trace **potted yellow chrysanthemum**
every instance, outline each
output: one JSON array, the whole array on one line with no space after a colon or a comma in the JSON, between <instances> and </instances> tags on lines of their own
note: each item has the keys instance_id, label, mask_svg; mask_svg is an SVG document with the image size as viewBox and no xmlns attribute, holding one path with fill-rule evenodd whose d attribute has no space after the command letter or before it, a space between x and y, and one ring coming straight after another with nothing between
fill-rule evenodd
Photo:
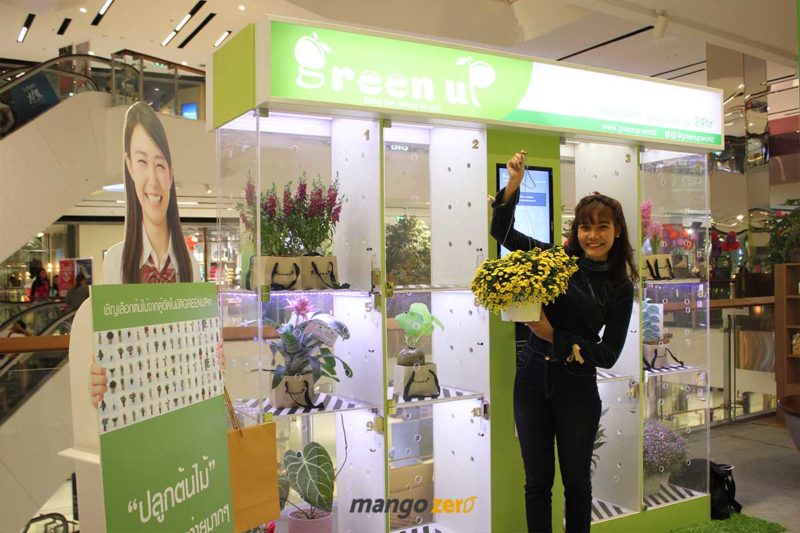
<instances>
[{"instance_id":1,"label":"potted yellow chrysanthemum","mask_svg":"<svg viewBox=\"0 0 800 533\"><path fill-rule=\"evenodd\" d=\"M542 305L551 303L559 296L566 293L569 279L578 269L576 257L569 256L562 247L556 246L545 250L538 248L528 251L517 250L499 259L487 259L478 267L470 287L480 305L492 312L500 313L503 320L519 322L539 321Z\"/></svg>"}]
</instances>

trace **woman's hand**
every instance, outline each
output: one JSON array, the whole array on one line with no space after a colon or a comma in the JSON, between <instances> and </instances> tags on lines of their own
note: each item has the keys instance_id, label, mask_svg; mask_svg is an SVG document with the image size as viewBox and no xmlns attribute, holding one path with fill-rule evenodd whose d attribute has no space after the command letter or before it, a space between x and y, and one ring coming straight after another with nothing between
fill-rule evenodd
<instances>
[{"instance_id":1,"label":"woman's hand","mask_svg":"<svg viewBox=\"0 0 800 533\"><path fill-rule=\"evenodd\" d=\"M544 313L541 313L540 320L527 323L528 326L535 335L542 339L552 343L554 334L552 326Z\"/></svg>"},{"instance_id":2,"label":"woman's hand","mask_svg":"<svg viewBox=\"0 0 800 533\"><path fill-rule=\"evenodd\" d=\"M527 151L523 150L520 150L508 161L506 166L509 174L509 180L502 199L503 204L509 202L519 188L525 171L525 160L527 156Z\"/></svg>"},{"instance_id":3,"label":"woman's hand","mask_svg":"<svg viewBox=\"0 0 800 533\"><path fill-rule=\"evenodd\" d=\"M99 366L93 358L90 368L90 373L89 390L91 403L96 409L103 398L104 394L108 389L108 380L105 368Z\"/></svg>"}]
</instances>

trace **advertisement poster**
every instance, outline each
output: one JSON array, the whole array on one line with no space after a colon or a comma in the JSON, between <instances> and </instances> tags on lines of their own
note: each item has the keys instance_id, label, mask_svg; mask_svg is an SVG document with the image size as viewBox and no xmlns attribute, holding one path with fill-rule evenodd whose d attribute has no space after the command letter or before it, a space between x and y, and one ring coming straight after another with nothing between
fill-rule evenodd
<instances>
[{"instance_id":1,"label":"advertisement poster","mask_svg":"<svg viewBox=\"0 0 800 533\"><path fill-rule=\"evenodd\" d=\"M38 116L59 103L59 99L46 75L42 72L31 76L28 80L10 89L11 104L16 118L16 125L19 126Z\"/></svg>"},{"instance_id":2,"label":"advertisement poster","mask_svg":"<svg viewBox=\"0 0 800 533\"><path fill-rule=\"evenodd\" d=\"M74 286L76 273L76 263L74 259L68 259L59 261L58 292L60 297L65 297L68 290Z\"/></svg>"},{"instance_id":3,"label":"advertisement poster","mask_svg":"<svg viewBox=\"0 0 800 533\"><path fill-rule=\"evenodd\" d=\"M92 258L85 258L83 259L65 259L59 260L59 267L58 288L60 297L65 297L69 289L73 288L76 282L76 275L83 274L87 286L92 284Z\"/></svg>"},{"instance_id":4,"label":"advertisement poster","mask_svg":"<svg viewBox=\"0 0 800 533\"><path fill-rule=\"evenodd\" d=\"M97 406L107 530L131 532L168 532L233 531L233 519L222 373L216 357L221 334L218 318L216 289L213 284L196 283L96 285L92 292L94 361L106 371L108 389Z\"/></svg>"}]
</instances>

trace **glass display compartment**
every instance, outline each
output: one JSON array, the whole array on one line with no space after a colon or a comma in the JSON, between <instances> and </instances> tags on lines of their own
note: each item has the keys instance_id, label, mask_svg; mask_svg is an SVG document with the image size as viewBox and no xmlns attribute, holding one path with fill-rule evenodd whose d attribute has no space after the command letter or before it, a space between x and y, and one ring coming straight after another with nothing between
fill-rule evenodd
<instances>
[{"instance_id":1,"label":"glass display compartment","mask_svg":"<svg viewBox=\"0 0 800 533\"><path fill-rule=\"evenodd\" d=\"M722 372L711 371L711 349L709 295L709 266L706 259L710 244L707 171L704 155L645 149L640 155L642 207L642 274L644 279L642 297L642 364L644 376L643 399L643 507L654 508L705 495L708 491L709 430L711 405L709 376L722 380Z\"/></svg>"}]
</instances>

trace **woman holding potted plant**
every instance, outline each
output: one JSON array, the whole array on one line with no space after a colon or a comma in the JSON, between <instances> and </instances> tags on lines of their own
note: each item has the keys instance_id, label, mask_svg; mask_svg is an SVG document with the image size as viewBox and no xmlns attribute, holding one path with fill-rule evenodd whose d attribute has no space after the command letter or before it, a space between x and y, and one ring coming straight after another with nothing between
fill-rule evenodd
<instances>
[{"instance_id":1,"label":"woman holding potted plant","mask_svg":"<svg viewBox=\"0 0 800 533\"><path fill-rule=\"evenodd\" d=\"M565 248L567 253L578 258L578 272L569 279L567 292L545 307L539 321L527 323L532 333L518 359L514 390L514 412L526 474L525 493L528 531L551 532L551 493L554 476L554 438L557 443L560 469L565 488L567 532L589 532L591 520L591 464L594 442L601 412L601 404L596 382L596 367L609 368L614 365L622 350L627 334L633 302L633 279L638 277L621 203L598 192L581 199L575 209L575 216ZM519 188L524 176L526 151L519 151L507 163L509 175L508 186L497 193L491 227L491 235L510 251L552 247L514 229L514 211L519 198Z\"/></svg>"}]
</instances>

